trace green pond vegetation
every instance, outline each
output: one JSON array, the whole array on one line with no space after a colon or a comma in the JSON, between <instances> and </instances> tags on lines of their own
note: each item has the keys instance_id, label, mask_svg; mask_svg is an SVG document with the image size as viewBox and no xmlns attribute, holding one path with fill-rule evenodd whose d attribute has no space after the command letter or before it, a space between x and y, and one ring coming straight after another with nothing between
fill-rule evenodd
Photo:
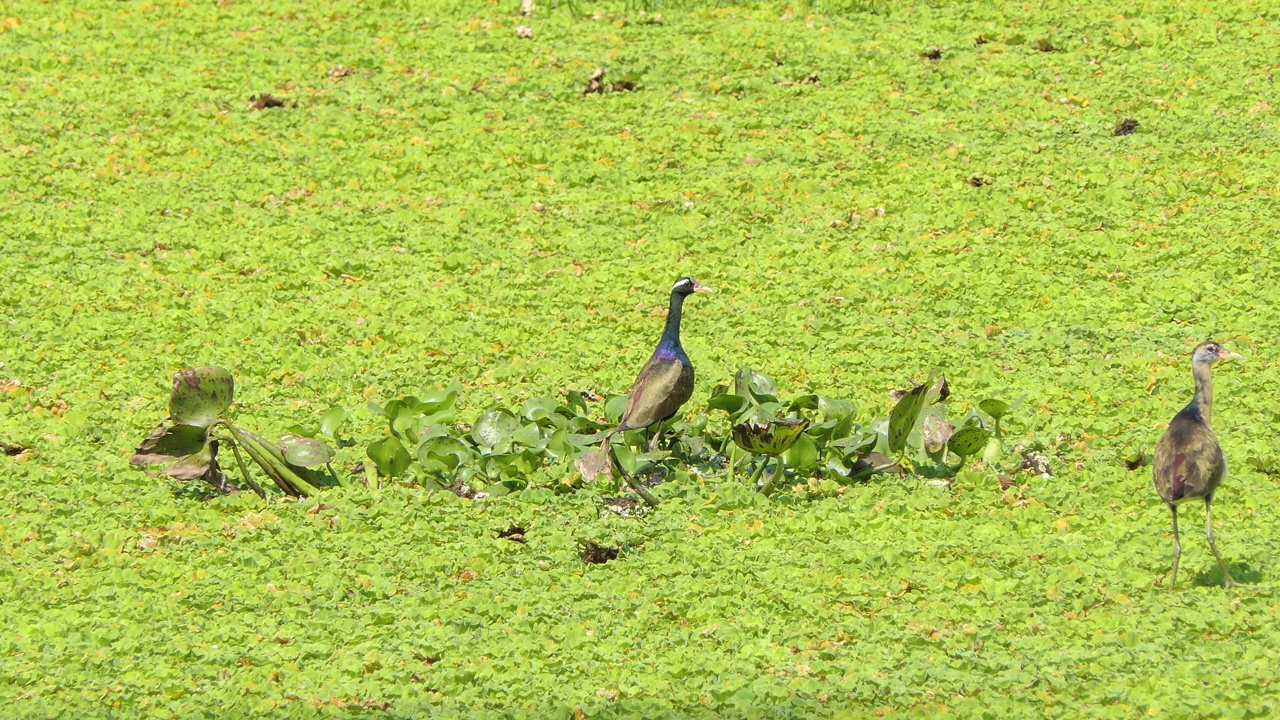
<instances>
[{"instance_id":1,"label":"green pond vegetation","mask_svg":"<svg viewBox=\"0 0 1280 720\"><path fill-rule=\"evenodd\" d=\"M476 718L1263 717L1280 713L1279 455L1280 308L1279 6L1263 2L838 3L809 6L558 2L521 17L518 2L15 1L0 7L0 704L14 717L472 717ZM1183 508L1179 586L1168 589L1173 560L1169 513L1152 486L1151 454L1168 421L1192 398L1191 349L1210 337L1246 359L1215 367L1214 426L1230 466L1212 510L1225 567L1246 587L1229 589L1203 535L1203 507ZM662 330L673 281L687 275L717 290L685 303L681 341L696 368L693 395L652 448L643 430L609 434Z\"/></svg>"}]
</instances>

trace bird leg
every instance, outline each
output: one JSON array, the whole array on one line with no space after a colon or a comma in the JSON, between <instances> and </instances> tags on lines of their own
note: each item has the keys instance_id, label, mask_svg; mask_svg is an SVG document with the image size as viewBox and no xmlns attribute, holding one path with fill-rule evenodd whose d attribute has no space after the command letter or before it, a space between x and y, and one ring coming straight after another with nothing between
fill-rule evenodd
<instances>
[{"instance_id":1,"label":"bird leg","mask_svg":"<svg viewBox=\"0 0 1280 720\"><path fill-rule=\"evenodd\" d=\"M1209 545L1216 559L1222 570L1224 577L1224 587L1229 588L1238 587L1238 583L1236 583L1230 574L1215 544L1212 530L1211 509L1211 501L1207 497L1205 501L1206 511L1206 534Z\"/></svg>"},{"instance_id":2,"label":"bird leg","mask_svg":"<svg viewBox=\"0 0 1280 720\"><path fill-rule=\"evenodd\" d=\"M618 460L616 454L612 452L611 447L608 455L614 469L636 493L640 495L645 502L652 508L657 507L658 501L655 496L636 479L625 471Z\"/></svg>"},{"instance_id":3,"label":"bird leg","mask_svg":"<svg viewBox=\"0 0 1280 720\"><path fill-rule=\"evenodd\" d=\"M663 431L663 424L666 420L660 420L657 425L653 435L648 439L647 446L647 452L654 452L660 442Z\"/></svg>"},{"instance_id":4,"label":"bird leg","mask_svg":"<svg viewBox=\"0 0 1280 720\"><path fill-rule=\"evenodd\" d=\"M1169 504L1172 514L1172 525L1174 540L1174 557L1172 569L1172 575L1170 587L1171 592L1176 588L1176 582L1181 552L1178 527L1178 509L1176 505Z\"/></svg>"}]
</instances>

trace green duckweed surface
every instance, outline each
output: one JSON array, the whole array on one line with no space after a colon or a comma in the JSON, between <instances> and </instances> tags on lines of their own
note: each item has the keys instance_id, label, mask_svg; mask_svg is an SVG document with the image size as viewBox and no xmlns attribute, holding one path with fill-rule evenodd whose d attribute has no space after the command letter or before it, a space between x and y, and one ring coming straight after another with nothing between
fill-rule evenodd
<instances>
[{"instance_id":1,"label":"green duckweed surface","mask_svg":"<svg viewBox=\"0 0 1280 720\"><path fill-rule=\"evenodd\" d=\"M1219 2L873 3L845 8L663 7L659 18L622 5L544 8L521 19L513 2L13 2L0 10L0 441L30 449L0 461L0 702L13 717L919 717L1262 717L1280 712L1280 604L1273 589L1225 591L1201 533L1202 510L1184 507L1182 583L1166 591L1173 539L1146 467L1128 469L1190 396L1189 349L1211 336L1248 359L1218 367L1215 425L1232 467L1214 508L1218 542L1238 579L1277 585L1278 280L1280 10L1271 2ZM959 398L1025 398L1007 428L1014 439L1045 448L1053 476L1019 473L1003 492L994 472L976 465L948 489L918 478L884 477L814 499L796 492L765 500L724 479L657 489L664 505L641 521L600 512L597 494L533 490L474 503L409 487L333 490L301 503L209 495L129 468L130 449L163 415L170 375L184 366L222 364L238 377L236 418L272 434L324 412L461 381L470 411L570 389L623 393L658 337L671 281L687 273L718 290L686 304L684 344L699 370L692 413L743 364L769 372L788 388L856 398L862 422L888 411L890 391L941 367ZM369 413L356 415L338 465L349 470L381 427ZM599 65L635 90L582 95ZM622 548L616 561L586 566L579 557L587 540ZM496 536L513 522L526 528L524 545ZM284 106L250 110L263 92Z\"/></svg>"}]
</instances>

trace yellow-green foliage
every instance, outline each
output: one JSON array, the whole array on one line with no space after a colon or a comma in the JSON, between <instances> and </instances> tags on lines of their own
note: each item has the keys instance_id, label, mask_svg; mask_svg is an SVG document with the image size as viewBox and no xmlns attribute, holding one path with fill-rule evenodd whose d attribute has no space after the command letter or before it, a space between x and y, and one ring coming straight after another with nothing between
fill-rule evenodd
<instances>
[{"instance_id":1,"label":"yellow-green foliage","mask_svg":"<svg viewBox=\"0 0 1280 720\"><path fill-rule=\"evenodd\" d=\"M13 716L233 717L237 716L550 717L860 717L875 712L972 717L1240 717L1276 714L1280 637L1275 590L1223 592L1192 511L1184 511L1183 589L1163 592L1172 552L1166 517L1137 458L1191 393L1186 353L1209 335L1249 358L1219 371L1215 424L1233 468L1214 505L1219 543L1238 579L1274 584L1280 500L1275 449L1280 136L1275 110L1280 14L1272 2L855 3L848 8L663 6L661 22L632 8L561 4L521 19L515 2L14 1L0 6L0 441L30 450L0 457L0 703ZM743 365L770 373L788 390L856 400L861 424L890 410L889 392L943 369L961 401L1027 396L1003 427L1007 440L1043 444L1055 476L1020 473L1005 492L992 471L968 469L950 489L909 477L760 498L740 482L688 483L642 521L602 511L593 496L536 489L474 503L413 488L334 488L306 501L264 503L251 493L219 498L129 469L130 452L163 412L172 373L196 365L222 365L237 377L237 419L273 438L337 405L351 408L461 381L464 414L567 390L623 393L658 338L670 282L687 273L719 291L686 305L684 345L699 370L694 406ZM348 422L336 465L349 471L385 422L362 410ZM622 548L617 560L583 566L584 541ZM613 90L582 95L598 66ZM526 544L495 536L516 522ZM251 110L269 92L283 106Z\"/></svg>"}]
</instances>

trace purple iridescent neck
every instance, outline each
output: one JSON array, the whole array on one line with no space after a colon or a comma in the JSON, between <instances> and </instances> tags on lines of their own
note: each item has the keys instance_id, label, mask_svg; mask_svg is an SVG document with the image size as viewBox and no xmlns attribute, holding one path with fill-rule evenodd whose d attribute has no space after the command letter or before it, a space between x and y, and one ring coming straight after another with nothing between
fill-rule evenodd
<instances>
[{"instance_id":1,"label":"purple iridescent neck","mask_svg":"<svg viewBox=\"0 0 1280 720\"><path fill-rule=\"evenodd\" d=\"M653 356L663 359L677 359L685 356L680 340L680 327L684 295L676 292L672 292L669 309L664 330Z\"/></svg>"}]
</instances>

